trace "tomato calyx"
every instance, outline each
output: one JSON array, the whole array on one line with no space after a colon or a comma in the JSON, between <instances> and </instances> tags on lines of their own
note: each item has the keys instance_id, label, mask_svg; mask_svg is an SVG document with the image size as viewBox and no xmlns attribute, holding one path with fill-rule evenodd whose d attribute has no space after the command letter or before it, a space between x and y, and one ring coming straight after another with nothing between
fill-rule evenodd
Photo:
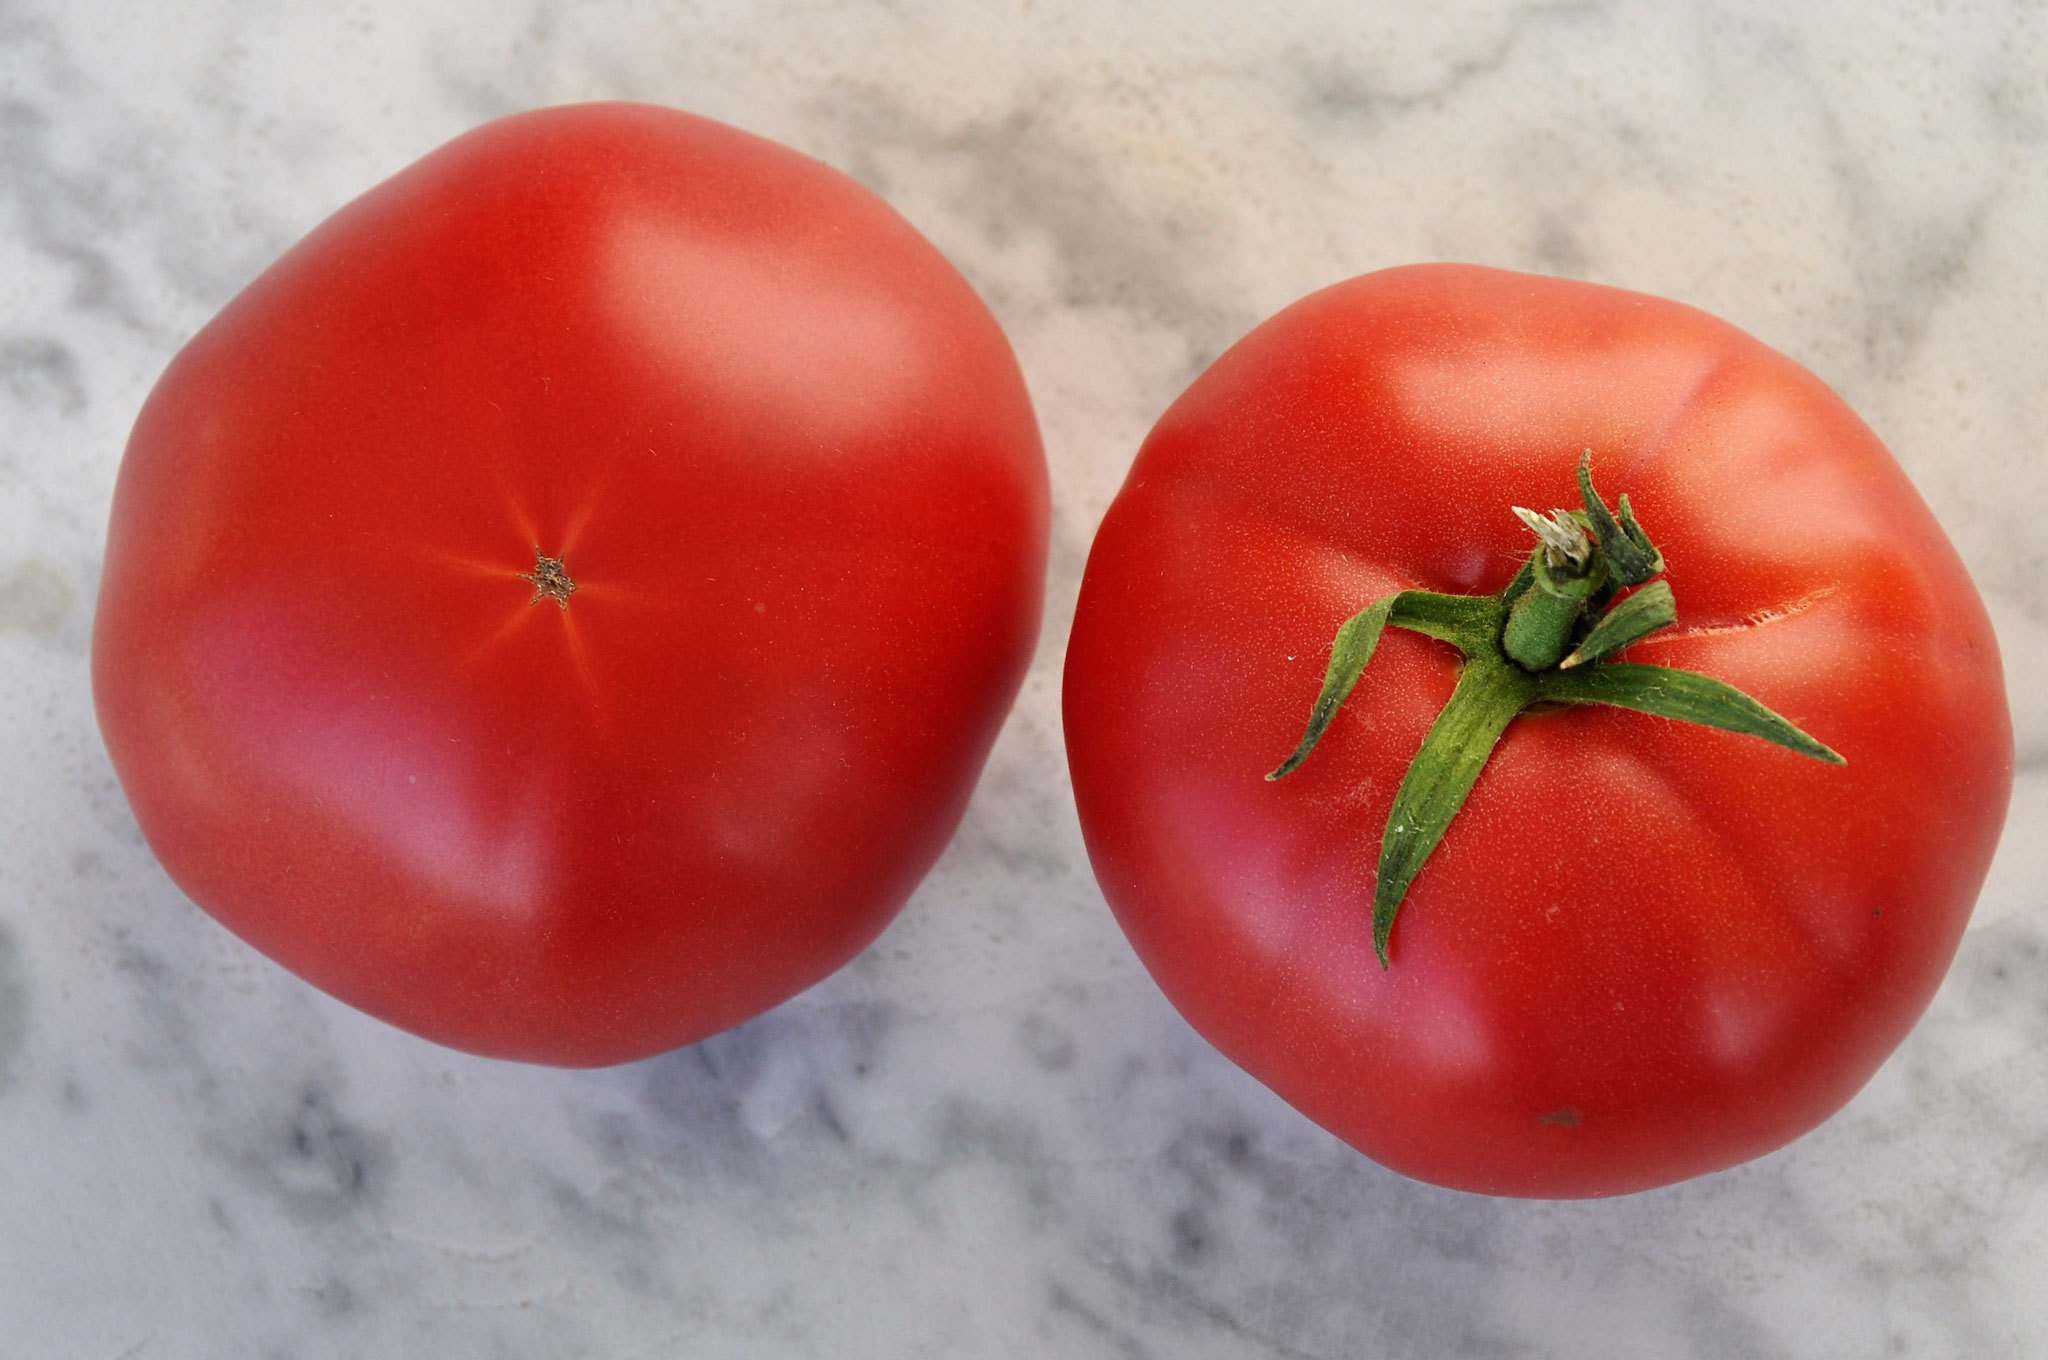
<instances>
[{"instance_id":1,"label":"tomato calyx","mask_svg":"<svg viewBox=\"0 0 2048 1360\"><path fill-rule=\"evenodd\" d=\"M517 574L534 585L534 594L528 602L530 607L539 604L544 599L551 599L565 612L568 607L568 597L578 589L576 582L566 573L564 557L549 557L541 549L535 548L536 564L533 572Z\"/></svg>"},{"instance_id":2,"label":"tomato calyx","mask_svg":"<svg viewBox=\"0 0 2048 1360\"><path fill-rule=\"evenodd\" d=\"M1299 746L1267 779L1280 780L1306 761L1355 686L1387 626L1402 627L1452 644L1465 658L1454 692L1428 731L1396 794L1382 838L1373 906L1374 944L1381 966L1387 968L1391 928L1406 891L1462 806L1501 736L1516 717L1535 704L1604 704L1763 738L1793 752L1834 764L1846 763L1842 756L1738 689L1695 671L1609 659L1627 647L1676 621L1676 603L1663 573L1663 557L1637 521L1625 493L1612 512L1593 488L1588 449L1577 466L1584 509L1560 509L1547 516L1513 507L1539 541L1508 586L1497 596L1465 596L1414 590L1386 595L1346 621L1336 634L1325 679Z\"/></svg>"}]
</instances>

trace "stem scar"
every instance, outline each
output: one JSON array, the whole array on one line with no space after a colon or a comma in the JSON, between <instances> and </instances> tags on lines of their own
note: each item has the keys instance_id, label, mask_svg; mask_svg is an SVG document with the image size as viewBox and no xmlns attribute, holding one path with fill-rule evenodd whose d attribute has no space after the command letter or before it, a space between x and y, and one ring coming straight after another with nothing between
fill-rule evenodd
<instances>
[{"instance_id":1,"label":"stem scar","mask_svg":"<svg viewBox=\"0 0 2048 1360\"><path fill-rule=\"evenodd\" d=\"M565 612L568 607L568 597L579 588L566 572L563 558L548 556L536 546L536 564L532 573L518 573L520 579L531 582L535 589L528 606L538 605L543 599L551 599Z\"/></svg>"}]
</instances>

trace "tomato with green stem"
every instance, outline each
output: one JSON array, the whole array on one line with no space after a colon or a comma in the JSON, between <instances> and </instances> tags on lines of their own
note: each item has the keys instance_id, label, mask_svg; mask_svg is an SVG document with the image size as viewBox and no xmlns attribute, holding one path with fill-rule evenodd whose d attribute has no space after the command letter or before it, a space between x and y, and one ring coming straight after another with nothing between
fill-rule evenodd
<instances>
[{"instance_id":1,"label":"tomato with green stem","mask_svg":"<svg viewBox=\"0 0 2048 1360\"><path fill-rule=\"evenodd\" d=\"M1308 297L1252 332L1196 381L1154 428L1096 538L1070 642L1064 692L1068 750L1084 833L1105 896L1166 995L1219 1048L1331 1131L1398 1171L1465 1190L1560 1197L1623 1193L1727 1167L1780 1146L1841 1108L1904 1036L1944 975L1988 865L2010 792L2012 745L1998 654L1983 607L1951 545L1880 442L1817 378L1734 328L1685 306L1593 285L1459 266L1422 266L1370 275ZM1592 476L1627 497L1616 513L1593 488Z\"/></svg>"}]
</instances>

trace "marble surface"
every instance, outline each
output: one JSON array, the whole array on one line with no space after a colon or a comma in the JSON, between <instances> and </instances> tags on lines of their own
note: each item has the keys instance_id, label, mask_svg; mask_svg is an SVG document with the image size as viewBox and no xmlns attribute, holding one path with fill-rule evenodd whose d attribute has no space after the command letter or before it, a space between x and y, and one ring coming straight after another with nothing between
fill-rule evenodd
<instances>
[{"instance_id":1,"label":"marble surface","mask_svg":"<svg viewBox=\"0 0 2048 1360\"><path fill-rule=\"evenodd\" d=\"M0 1357L877 1357L2026 1357L2048 1349L2048 610L2048 13L2036 2L1465 0L1442 5L973 3L495 3L18 0L0 16ZM476 121L526 107L599 96L668 102L786 141L858 175L928 233L982 291L1014 339L1041 413L1057 502L1048 614L1036 665L953 847L880 942L816 990L716 1040L632 1067L572 1074L473 1059L418 1042L322 997L226 935L170 885L139 837L95 734L86 653L108 497L128 423L179 344L266 262L344 200ZM1956 540L1990 601L2004 644L2022 763L2009 834L1955 968L1924 1022L1846 1112L1785 1151L1710 1179L1604 1203L1505 1202L1414 1185L1349 1152L1208 1049L1165 1004L1125 945L1088 874L1058 743L1058 669L1087 543L1146 428L1182 385L1237 334L1305 291L1373 267L1435 257L1563 273L1678 297L1725 316L1819 371L1885 436Z\"/></svg>"}]
</instances>

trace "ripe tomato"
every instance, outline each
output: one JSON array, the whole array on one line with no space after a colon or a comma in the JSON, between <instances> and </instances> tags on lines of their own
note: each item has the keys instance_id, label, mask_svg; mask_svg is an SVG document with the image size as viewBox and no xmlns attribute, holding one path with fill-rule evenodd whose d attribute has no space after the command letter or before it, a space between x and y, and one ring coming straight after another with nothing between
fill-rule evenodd
<instances>
[{"instance_id":1,"label":"ripe tomato","mask_svg":"<svg viewBox=\"0 0 2048 1360\"><path fill-rule=\"evenodd\" d=\"M96 702L109 751L147 838L176 882L239 936L335 996L421 1035L479 1053L573 1066L619 1062L691 1042L773 1005L842 965L885 926L948 840L1028 662L1040 614L1049 489L1034 419L1014 356L986 308L932 247L873 194L812 159L722 125L650 106L589 105L511 116L457 139L338 212L248 287L172 362L137 421L115 494L93 655Z\"/></svg>"},{"instance_id":2,"label":"ripe tomato","mask_svg":"<svg viewBox=\"0 0 2048 1360\"><path fill-rule=\"evenodd\" d=\"M1256 329L1193 384L1151 432L1092 549L1067 660L1064 713L1073 781L1093 866L1123 928L1170 999L1219 1048L1312 1118L1380 1162L1417 1178L1485 1193L1570 1197L1630 1192L1729 1166L1784 1144L1846 1103L1906 1033L1943 977L1987 868L2011 788L2012 738L1993 632L1957 556L1891 456L1821 381L1749 337L1689 307L1606 288L1467 267L1423 266L1365 276L1308 297ZM1678 624L1628 647L1627 660L1700 672L1743 691L1825 745L1804 754L1743 735L1596 703L1537 704L1510 721L1440 843L1407 889L1383 969L1373 947L1376 871L1396 789L1462 674L1457 649L1392 627L1311 757L1279 783L1264 778L1300 740L1341 623L1392 592L1501 593L1535 543L1510 506L1576 506L1575 465L1589 447L1604 487L1624 492L1663 554Z\"/></svg>"}]
</instances>

